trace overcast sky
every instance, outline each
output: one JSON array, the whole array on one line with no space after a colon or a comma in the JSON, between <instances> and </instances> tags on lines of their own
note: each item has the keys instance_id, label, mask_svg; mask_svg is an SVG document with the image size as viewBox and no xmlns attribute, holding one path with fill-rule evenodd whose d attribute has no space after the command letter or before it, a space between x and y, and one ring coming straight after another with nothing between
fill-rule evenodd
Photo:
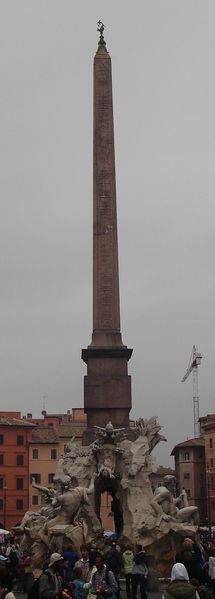
<instances>
[{"instance_id":1,"label":"overcast sky","mask_svg":"<svg viewBox=\"0 0 215 599\"><path fill-rule=\"evenodd\" d=\"M157 416L168 441L156 451L158 462L167 465L171 462L169 455L174 445L193 435L192 376L182 385L181 379L186 370L193 344L197 345L203 356L199 375L200 415L214 412L214 332L215 280L214 276L215 104L215 5L214 0L137 0L133 3L113 0L2 0L0 10L0 70L1 74L0 193L1 208L0 229L0 362L1 366L0 385L1 409L41 414L44 396L47 412L61 412L83 404L83 379L87 367L80 359L81 349L90 344L92 329L92 93L93 59L97 46L96 23L101 18L106 25L105 38L112 60L114 105L122 336L125 344L134 349L128 372L132 375L133 418Z\"/></svg>"}]
</instances>

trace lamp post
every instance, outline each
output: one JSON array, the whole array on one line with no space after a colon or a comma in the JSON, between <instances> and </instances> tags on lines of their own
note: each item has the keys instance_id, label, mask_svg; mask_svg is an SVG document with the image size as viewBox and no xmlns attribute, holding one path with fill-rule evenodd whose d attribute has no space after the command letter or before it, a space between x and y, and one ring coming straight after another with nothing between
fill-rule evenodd
<instances>
[{"instance_id":1,"label":"lamp post","mask_svg":"<svg viewBox=\"0 0 215 599\"><path fill-rule=\"evenodd\" d=\"M206 469L207 479L207 489L208 511L208 525L210 536L211 534L211 510L210 493L210 470L208 464L207 467L207 471Z\"/></svg>"},{"instance_id":2,"label":"lamp post","mask_svg":"<svg viewBox=\"0 0 215 599\"><path fill-rule=\"evenodd\" d=\"M4 484L4 488L3 486L4 494L4 529L6 529L6 508L7 492L7 486L5 482Z\"/></svg>"}]
</instances>

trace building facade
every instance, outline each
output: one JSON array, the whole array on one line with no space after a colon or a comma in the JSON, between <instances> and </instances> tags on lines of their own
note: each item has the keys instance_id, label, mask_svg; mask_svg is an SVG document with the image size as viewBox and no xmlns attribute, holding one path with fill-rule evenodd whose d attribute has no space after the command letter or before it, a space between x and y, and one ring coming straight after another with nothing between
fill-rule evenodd
<instances>
[{"instance_id":1,"label":"building facade","mask_svg":"<svg viewBox=\"0 0 215 599\"><path fill-rule=\"evenodd\" d=\"M190 439L176 445L171 452L175 459L176 485L176 493L179 494L183 488L185 489L187 494L188 500L190 505L196 505L199 509L200 517L200 521L203 525L207 523L207 496L206 479L205 456L205 441L203 437L202 438Z\"/></svg>"},{"instance_id":2,"label":"building facade","mask_svg":"<svg viewBox=\"0 0 215 599\"><path fill-rule=\"evenodd\" d=\"M207 500L208 522L210 528L212 524L215 525L215 414L210 414L200 419L200 423L201 431L204 437L205 443L205 454L206 476Z\"/></svg>"},{"instance_id":3,"label":"building facade","mask_svg":"<svg viewBox=\"0 0 215 599\"><path fill-rule=\"evenodd\" d=\"M29 445L31 441L32 431L35 427L34 423L21 418L20 412L0 412L0 527L8 529L17 524L21 521L24 514L28 509L29 505Z\"/></svg>"}]
</instances>

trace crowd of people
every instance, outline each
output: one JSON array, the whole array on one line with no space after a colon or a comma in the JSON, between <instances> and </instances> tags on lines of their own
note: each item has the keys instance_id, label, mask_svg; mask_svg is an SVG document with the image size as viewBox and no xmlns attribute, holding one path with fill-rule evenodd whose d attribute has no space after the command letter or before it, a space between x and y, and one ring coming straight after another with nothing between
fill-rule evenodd
<instances>
[{"instance_id":1,"label":"crowd of people","mask_svg":"<svg viewBox=\"0 0 215 599\"><path fill-rule=\"evenodd\" d=\"M0 599L16 599L12 589L16 584L16 593L23 592L28 594L28 599L121 599L120 579L125 578L125 590L127 599L137 599L138 591L142 599L147 599L148 564L147 555L140 544L133 547L129 544L121 550L116 541L112 541L101 554L96 544L82 545L78 554L71 544L61 553L55 552L47 556L42 571L34 569L29 555L21 553L19 545L10 542L0 547ZM213 599L215 595L215 543L213 539L202 540L197 543L187 537L183 542L180 550L175 556L175 563L172 569L170 581L163 595L163 599Z\"/></svg>"},{"instance_id":2,"label":"crowd of people","mask_svg":"<svg viewBox=\"0 0 215 599\"><path fill-rule=\"evenodd\" d=\"M48 556L44 564L42 573L33 569L30 556L21 553L18 545L9 544L1 547L0 564L0 585L9 592L6 599L15 599L12 589L16 584L16 593L23 592L28 593L28 599L94 599L121 599L120 582L121 575L125 576L127 599L136 599L139 587L141 599L146 599L146 587L148 571L146 554L141 545L137 545L134 549L128 544L123 552L113 540L110 545L106 547L106 551L101 553L95 544L82 545L80 549L80 555L71 544L61 553L55 552ZM0 590L0 599L4 599L2 595Z\"/></svg>"}]
</instances>

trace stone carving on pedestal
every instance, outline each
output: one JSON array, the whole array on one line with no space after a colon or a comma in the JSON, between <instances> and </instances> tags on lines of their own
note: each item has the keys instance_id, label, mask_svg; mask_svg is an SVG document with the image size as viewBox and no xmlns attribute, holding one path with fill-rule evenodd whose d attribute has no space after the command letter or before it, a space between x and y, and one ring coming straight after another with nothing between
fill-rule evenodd
<instances>
[{"instance_id":1,"label":"stone carving on pedestal","mask_svg":"<svg viewBox=\"0 0 215 599\"><path fill-rule=\"evenodd\" d=\"M176 499L173 495L172 477L166 477L162 486L157 488L153 493L149 475L157 470L157 466L151 454L153 448L164 438L160 433L160 427L155 417L148 420L139 419L134 427L129 429L115 429L109 421L105 428L95 427L95 440L88 446L81 446L73 439L66 447L64 456L60 460L54 479L54 490L32 483L41 492L45 500L45 505L37 512L27 512L20 526L13 529L22 536L22 544L31 548L34 564L38 566L42 561L47 551L47 547L52 551L62 549L70 539L79 550L80 544L102 535L102 525L100 514L101 495L106 491L112 495L112 510L114 517L116 531L121 542L139 542L151 553L159 552L160 542L169 539L176 544L178 536L194 536L198 528L198 510L196 506L189 506L184 489Z\"/></svg>"}]
</instances>

